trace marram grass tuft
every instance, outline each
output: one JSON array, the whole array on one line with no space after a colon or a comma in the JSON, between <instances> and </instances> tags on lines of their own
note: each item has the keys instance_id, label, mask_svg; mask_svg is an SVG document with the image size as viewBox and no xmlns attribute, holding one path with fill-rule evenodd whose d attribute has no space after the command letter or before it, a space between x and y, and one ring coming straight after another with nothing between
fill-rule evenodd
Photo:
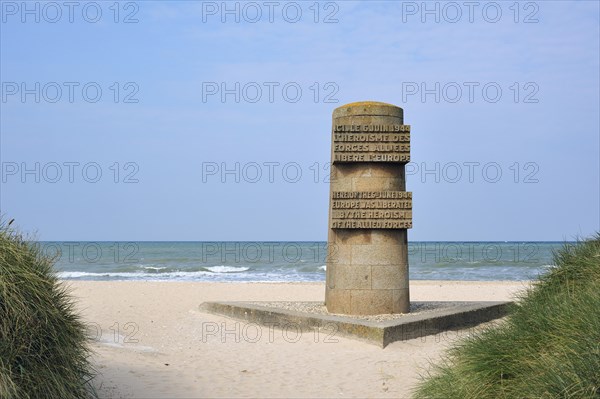
<instances>
[{"instance_id":1,"label":"marram grass tuft","mask_svg":"<svg viewBox=\"0 0 600 399\"><path fill-rule=\"evenodd\" d=\"M440 364L433 366L414 393L416 398L464 399L581 398L600 399L600 234L591 239L574 244L566 244L554 257L555 267L523 294L504 323L497 327L488 329L461 342L450 350Z\"/></svg>"},{"instance_id":2,"label":"marram grass tuft","mask_svg":"<svg viewBox=\"0 0 600 399\"><path fill-rule=\"evenodd\" d=\"M52 260L42 255L37 245L29 241L6 224L0 224L0 399L77 398L87 398L96 396L90 384L93 375L84 324L75 311L72 300L63 284L58 281L52 268Z\"/></svg>"}]
</instances>

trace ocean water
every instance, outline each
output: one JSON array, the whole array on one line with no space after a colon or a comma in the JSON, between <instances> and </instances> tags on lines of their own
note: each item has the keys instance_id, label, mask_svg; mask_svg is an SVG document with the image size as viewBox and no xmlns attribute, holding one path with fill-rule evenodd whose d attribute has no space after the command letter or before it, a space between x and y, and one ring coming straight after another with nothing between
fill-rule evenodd
<instances>
[{"instance_id":1,"label":"ocean water","mask_svg":"<svg viewBox=\"0 0 600 399\"><path fill-rule=\"evenodd\" d=\"M72 280L131 280L176 281L251 282L292 282L325 281L327 242L41 242L37 244L46 255L55 257L55 268L60 278ZM520 281L533 279L553 266L552 252L565 244L561 242L410 242L409 247L409 268L411 280L507 280Z\"/></svg>"}]
</instances>

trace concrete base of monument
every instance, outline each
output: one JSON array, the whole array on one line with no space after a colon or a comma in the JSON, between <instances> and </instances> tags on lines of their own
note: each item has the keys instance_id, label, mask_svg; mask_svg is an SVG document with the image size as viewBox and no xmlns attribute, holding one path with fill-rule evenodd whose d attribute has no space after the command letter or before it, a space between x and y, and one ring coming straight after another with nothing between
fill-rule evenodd
<instances>
[{"instance_id":1,"label":"concrete base of monument","mask_svg":"<svg viewBox=\"0 0 600 399\"><path fill-rule=\"evenodd\" d=\"M292 336L310 331L314 334L320 333L321 339L328 339L334 342L336 335L360 340L377 345L383 348L393 342L417 338L446 331L463 329L503 317L508 313L510 302L411 302L411 314L390 314L366 316L353 316L328 313L322 302L205 302L200 305L200 311L221 315L272 328L285 329Z\"/></svg>"}]
</instances>

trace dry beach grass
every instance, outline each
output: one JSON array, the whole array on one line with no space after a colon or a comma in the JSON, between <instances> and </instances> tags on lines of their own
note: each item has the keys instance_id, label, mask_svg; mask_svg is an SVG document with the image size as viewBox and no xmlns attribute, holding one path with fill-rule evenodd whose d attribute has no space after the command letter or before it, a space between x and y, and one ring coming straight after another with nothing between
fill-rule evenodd
<instances>
[{"instance_id":1,"label":"dry beach grass","mask_svg":"<svg viewBox=\"0 0 600 399\"><path fill-rule=\"evenodd\" d=\"M0 222L0 399L56 398L83 398L94 395L88 383L94 373L89 362L89 355L84 324L74 308L72 300L65 287L55 276L52 267L52 261L43 255L35 246L30 244L19 232Z\"/></svg>"}]
</instances>

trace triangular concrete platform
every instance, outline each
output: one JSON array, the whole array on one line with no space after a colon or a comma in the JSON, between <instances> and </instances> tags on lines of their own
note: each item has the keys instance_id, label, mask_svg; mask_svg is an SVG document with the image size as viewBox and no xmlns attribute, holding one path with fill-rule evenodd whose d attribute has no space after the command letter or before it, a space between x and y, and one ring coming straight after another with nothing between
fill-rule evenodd
<instances>
[{"instance_id":1,"label":"triangular concrete platform","mask_svg":"<svg viewBox=\"0 0 600 399\"><path fill-rule=\"evenodd\" d=\"M210 313L222 315L265 326L280 328L291 325L303 332L319 329L332 336L337 335L357 339L380 346L382 348L393 342L417 338L435 334L445 331L470 327L502 317L508 313L511 302L413 302L410 307L427 309L414 314L410 313L385 321L386 316L351 316L313 312L303 312L289 309L288 302L281 302L282 306L278 306L277 302L211 302L206 302L200 305L200 310ZM318 302L297 303L315 307L323 304Z\"/></svg>"}]
</instances>

